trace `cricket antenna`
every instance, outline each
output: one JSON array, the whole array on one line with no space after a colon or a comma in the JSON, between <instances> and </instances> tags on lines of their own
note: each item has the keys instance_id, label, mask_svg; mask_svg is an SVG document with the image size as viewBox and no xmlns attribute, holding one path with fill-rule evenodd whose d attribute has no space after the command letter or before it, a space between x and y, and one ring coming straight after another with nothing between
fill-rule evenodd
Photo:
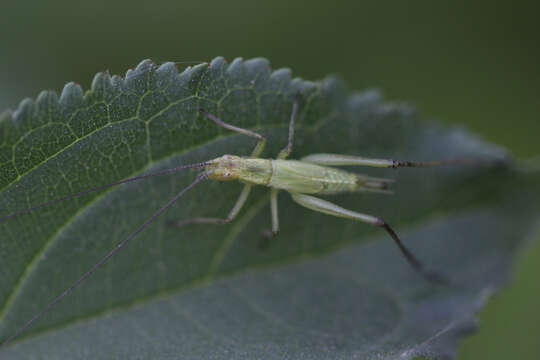
<instances>
[{"instance_id":1,"label":"cricket antenna","mask_svg":"<svg viewBox=\"0 0 540 360\"><path fill-rule=\"evenodd\" d=\"M54 204L77 197L78 197L114 186L144 179L151 177L164 175L180 171L186 169L197 168L201 168L209 164L206 162L200 162L202 163L197 163L180 166L142 175L124 179L119 181L99 186L75 193L57 198L22 210L17 211L5 216L0 217L0 224L10 219L35 210Z\"/></svg>"},{"instance_id":2,"label":"cricket antenna","mask_svg":"<svg viewBox=\"0 0 540 360\"><path fill-rule=\"evenodd\" d=\"M206 171L198 175L196 179L155 212L141 225L126 238L119 243L100 260L70 286L48 304L38 313L29 320L12 335L2 342L0 344L0 348L5 346L16 338L44 315L49 312L52 308L88 278L102 266L107 263L110 259L130 241L145 229L158 217L162 214L190 189L200 182L207 179L210 172Z\"/></svg>"},{"instance_id":3,"label":"cricket antenna","mask_svg":"<svg viewBox=\"0 0 540 360\"><path fill-rule=\"evenodd\" d=\"M159 59L157 59L156 61L159 65L159 63L163 64L169 62L169 63L173 63L175 66L187 64L197 64L206 63L209 61L203 60L199 60L181 61L162 61Z\"/></svg>"}]
</instances>

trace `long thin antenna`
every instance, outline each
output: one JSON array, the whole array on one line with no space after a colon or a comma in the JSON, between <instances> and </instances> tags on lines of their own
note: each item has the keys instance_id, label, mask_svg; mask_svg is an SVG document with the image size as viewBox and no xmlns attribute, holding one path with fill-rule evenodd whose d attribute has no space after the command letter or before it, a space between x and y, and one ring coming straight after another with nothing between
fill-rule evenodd
<instances>
[{"instance_id":1,"label":"long thin antenna","mask_svg":"<svg viewBox=\"0 0 540 360\"><path fill-rule=\"evenodd\" d=\"M146 221L121 242L98 262L93 266L83 275L53 300L42 310L28 321L12 335L0 344L0 347L6 346L10 342L16 338L36 321L40 319L44 315L59 302L89 277L102 266L131 240L141 232L178 200L185 193L190 189L203 180L207 179L209 172L203 172L189 185L181 191L147 219Z\"/></svg>"},{"instance_id":2,"label":"long thin antenna","mask_svg":"<svg viewBox=\"0 0 540 360\"><path fill-rule=\"evenodd\" d=\"M195 168L200 168L208 164L205 161L200 163L197 163L180 166L138 176L121 180L111 183L92 188L58 198L36 205L26 209L20 210L3 217L0 217L0 223L4 222L10 219L23 214L54 204L77 197L118 185L152 177L173 173L184 169Z\"/></svg>"}]
</instances>

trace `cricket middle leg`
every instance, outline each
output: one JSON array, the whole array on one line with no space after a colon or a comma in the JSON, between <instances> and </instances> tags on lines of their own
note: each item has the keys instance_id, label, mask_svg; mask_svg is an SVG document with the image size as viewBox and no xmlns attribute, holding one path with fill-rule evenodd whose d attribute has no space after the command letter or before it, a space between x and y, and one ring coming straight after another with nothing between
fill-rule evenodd
<instances>
[{"instance_id":1,"label":"cricket middle leg","mask_svg":"<svg viewBox=\"0 0 540 360\"><path fill-rule=\"evenodd\" d=\"M246 184L243 189L235 204L226 218L216 218L200 217L184 219L169 222L170 225L180 228L187 225L199 223L216 224L226 224L231 222L238 214L244 205L248 197L251 190L252 185Z\"/></svg>"},{"instance_id":2,"label":"cricket middle leg","mask_svg":"<svg viewBox=\"0 0 540 360\"><path fill-rule=\"evenodd\" d=\"M277 201L279 190L274 188L271 189L270 202L272 221L272 226L271 230L262 230L261 237L259 243L259 248L263 249L267 248L269 243L270 239L275 237L278 235L279 231L278 202Z\"/></svg>"}]
</instances>

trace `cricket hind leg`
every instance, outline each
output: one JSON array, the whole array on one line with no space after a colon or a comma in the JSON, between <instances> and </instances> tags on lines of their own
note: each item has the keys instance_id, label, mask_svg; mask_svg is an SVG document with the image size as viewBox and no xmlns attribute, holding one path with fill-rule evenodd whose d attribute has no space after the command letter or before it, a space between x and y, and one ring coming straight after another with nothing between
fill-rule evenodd
<instances>
[{"instance_id":1,"label":"cricket hind leg","mask_svg":"<svg viewBox=\"0 0 540 360\"><path fill-rule=\"evenodd\" d=\"M382 218L356 212L340 207L330 202L308 195L296 193L291 193L293 200L300 205L312 210L333 216L345 218L362 222L385 229L394 241L409 264L425 278L430 281L441 284L448 284L449 282L447 278L440 274L427 270L423 264L416 258L404 244L392 228Z\"/></svg>"},{"instance_id":2,"label":"cricket hind leg","mask_svg":"<svg viewBox=\"0 0 540 360\"><path fill-rule=\"evenodd\" d=\"M226 224L231 222L238 214L244 205L248 197L251 190L252 185L246 184L243 189L235 204L231 210L226 218L219 218L199 217L169 221L168 225L180 228L187 225L200 223L213 224Z\"/></svg>"},{"instance_id":3,"label":"cricket hind leg","mask_svg":"<svg viewBox=\"0 0 540 360\"><path fill-rule=\"evenodd\" d=\"M425 161L413 161L403 160L383 159L362 157L337 154L331 154L321 153L319 154L312 154L302 158L301 160L304 161L320 165L329 166L345 166L350 165L375 167L384 168L419 167L432 167L448 165L456 165L479 166L490 164L488 161L480 159L472 159L460 158L443 160Z\"/></svg>"}]
</instances>

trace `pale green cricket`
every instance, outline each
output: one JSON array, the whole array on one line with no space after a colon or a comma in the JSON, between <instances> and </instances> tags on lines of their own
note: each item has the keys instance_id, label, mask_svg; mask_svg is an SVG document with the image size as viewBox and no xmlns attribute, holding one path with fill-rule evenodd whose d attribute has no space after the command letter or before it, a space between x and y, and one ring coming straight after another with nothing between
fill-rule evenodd
<instances>
[{"instance_id":1,"label":"pale green cricket","mask_svg":"<svg viewBox=\"0 0 540 360\"><path fill-rule=\"evenodd\" d=\"M391 180L370 177L331 167L351 165L385 168L438 166L443 164L470 163L465 159L419 162L367 158L354 156L322 153L309 155L298 160L287 160L293 149L295 120L299 104L297 98L293 105L289 126L288 143L279 153L276 159L260 159L266 143L265 137L256 132L229 124L200 108L200 112L223 128L252 137L258 140L250 157L226 155L201 163L191 164L126 179L59 198L11 214L0 219L0 223L16 216L68 199L104 189L113 186L154 176L167 174L189 168L200 168L204 169L193 182L171 199L68 288L54 299L40 312L33 317L11 336L2 342L0 346L4 346L17 337L104 264L124 246L164 212L186 192L200 182L207 179L223 181L237 180L245 184L241 193L228 215L224 218L194 218L175 221L173 225L179 227L195 223L225 224L231 222L240 212L248 197L253 186L260 185L271 188L270 202L272 222L271 232L265 233L265 237L276 236L279 231L278 202L278 192L287 191L296 203L309 209L325 214L361 222L385 229L397 245L411 266L427 279L437 283L447 282L443 276L425 269L421 262L408 250L394 231L382 218L346 209L315 196L366 191L385 192Z\"/></svg>"},{"instance_id":2,"label":"pale green cricket","mask_svg":"<svg viewBox=\"0 0 540 360\"><path fill-rule=\"evenodd\" d=\"M366 191L385 192L391 180L371 177L346 171L332 166L352 165L385 168L436 166L449 163L463 162L463 160L454 160L418 162L368 158L355 156L322 153L309 155L298 160L287 160L293 149L295 122L299 100L295 100L290 118L289 126L288 143L279 153L276 159L264 159L258 158L265 148L266 138L261 134L226 123L203 109L199 109L204 115L226 129L255 138L258 142L250 157L226 155L206 162L202 176L221 181L237 180L245 184L241 193L227 217L223 218L195 218L179 220L174 224L179 227L194 223L226 224L234 220L247 200L251 189L255 185L262 185L271 188L270 202L272 221L272 230L267 236L275 236L279 233L278 196L279 190L287 191L296 203L309 209L328 215L345 218L383 228L388 232L412 267L429 280L437 282L445 282L445 278L436 273L427 271L422 264L405 246L392 228L380 217L349 210L312 195L328 195Z\"/></svg>"}]
</instances>

